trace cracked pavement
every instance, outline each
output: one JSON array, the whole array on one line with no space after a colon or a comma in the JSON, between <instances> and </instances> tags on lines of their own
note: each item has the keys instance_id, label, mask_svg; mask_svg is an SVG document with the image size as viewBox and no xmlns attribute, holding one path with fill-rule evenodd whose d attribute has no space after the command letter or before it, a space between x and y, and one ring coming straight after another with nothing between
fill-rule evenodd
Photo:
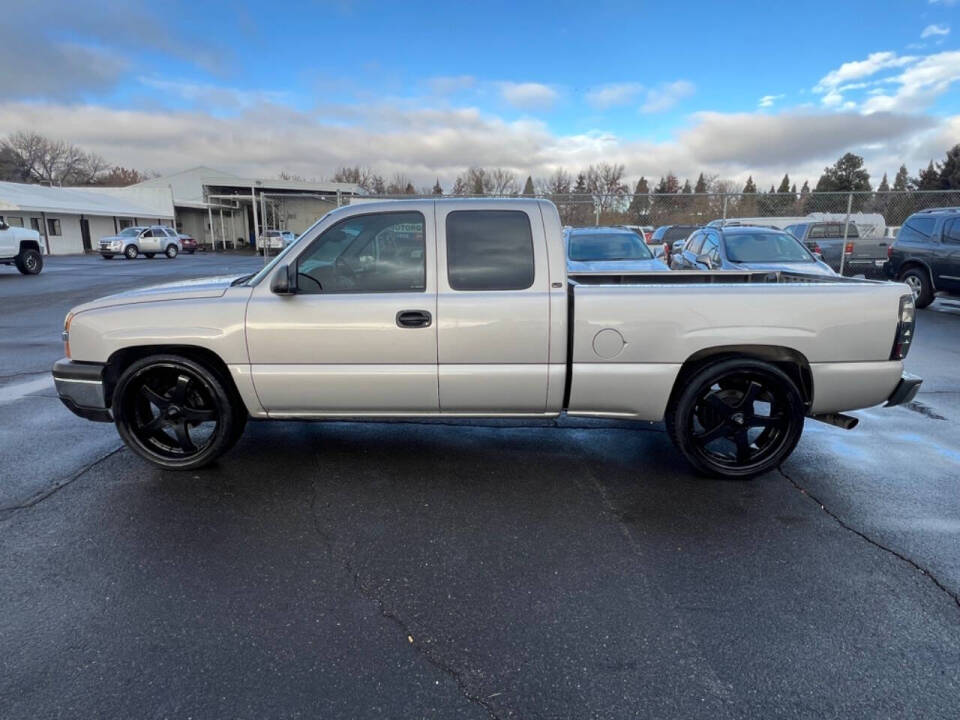
<instances>
[{"instance_id":1,"label":"cracked pavement","mask_svg":"<svg viewBox=\"0 0 960 720\"><path fill-rule=\"evenodd\" d=\"M518 427L516 422L252 423L234 451L209 470L183 474L157 471L121 448L114 428L73 418L44 387L0 397L0 717L573 717L953 717L960 690L960 492L960 385L956 378L960 314L939 303L920 314L918 337L907 368L927 378L916 408L868 409L852 433L810 422L796 453L781 468L751 483L705 481L692 476L658 425L572 420ZM0 391L35 380L59 354L59 325L68 306L110 290L108 271L123 270L118 283L141 284L169 273L243 271L255 258L198 256L168 267L53 258L47 282L29 293L16 276L0 278L5 314L0 345ZM34 338L26 351L16 340Z\"/></svg>"}]
</instances>

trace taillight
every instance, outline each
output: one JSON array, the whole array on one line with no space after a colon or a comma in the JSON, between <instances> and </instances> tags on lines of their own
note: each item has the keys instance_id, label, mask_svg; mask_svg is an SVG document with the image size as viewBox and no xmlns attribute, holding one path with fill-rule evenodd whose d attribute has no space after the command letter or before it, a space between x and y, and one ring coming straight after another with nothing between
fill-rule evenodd
<instances>
[{"instance_id":1,"label":"taillight","mask_svg":"<svg viewBox=\"0 0 960 720\"><path fill-rule=\"evenodd\" d=\"M821 254L822 256L822 250L820 246L815 241L812 245L812 252L817 254Z\"/></svg>"},{"instance_id":2,"label":"taillight","mask_svg":"<svg viewBox=\"0 0 960 720\"><path fill-rule=\"evenodd\" d=\"M852 254L854 246L853 242L848 242L845 247L845 254Z\"/></svg>"},{"instance_id":3,"label":"taillight","mask_svg":"<svg viewBox=\"0 0 960 720\"><path fill-rule=\"evenodd\" d=\"M70 349L69 336L70 326L75 313L69 312L66 317L62 334L62 339L64 343L64 349L66 358L71 358L71 353Z\"/></svg>"},{"instance_id":4,"label":"taillight","mask_svg":"<svg viewBox=\"0 0 960 720\"><path fill-rule=\"evenodd\" d=\"M916 315L914 298L912 294L901 296L900 300L898 321L894 344L890 356L890 360L903 360L907 355L914 336Z\"/></svg>"},{"instance_id":5,"label":"taillight","mask_svg":"<svg viewBox=\"0 0 960 720\"><path fill-rule=\"evenodd\" d=\"M886 251L887 257L888 259L892 258L893 252L893 245L889 245L887 248L887 253Z\"/></svg>"}]
</instances>

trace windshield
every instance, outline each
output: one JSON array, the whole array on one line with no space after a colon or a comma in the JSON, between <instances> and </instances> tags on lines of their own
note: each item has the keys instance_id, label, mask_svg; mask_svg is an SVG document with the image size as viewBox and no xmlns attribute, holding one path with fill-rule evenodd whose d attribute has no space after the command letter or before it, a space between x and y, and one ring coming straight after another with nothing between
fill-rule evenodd
<instances>
[{"instance_id":1,"label":"windshield","mask_svg":"<svg viewBox=\"0 0 960 720\"><path fill-rule=\"evenodd\" d=\"M622 233L578 233L570 236L568 253L571 260L578 261L629 260L652 259L652 254L643 241L636 233L630 232Z\"/></svg>"},{"instance_id":2,"label":"windshield","mask_svg":"<svg viewBox=\"0 0 960 720\"><path fill-rule=\"evenodd\" d=\"M782 263L815 262L814 258L793 235L781 232L759 233L725 233L726 253L729 261L743 263Z\"/></svg>"},{"instance_id":3,"label":"windshield","mask_svg":"<svg viewBox=\"0 0 960 720\"><path fill-rule=\"evenodd\" d=\"M129 227L119 232L120 236L137 236L144 229L140 227Z\"/></svg>"}]
</instances>

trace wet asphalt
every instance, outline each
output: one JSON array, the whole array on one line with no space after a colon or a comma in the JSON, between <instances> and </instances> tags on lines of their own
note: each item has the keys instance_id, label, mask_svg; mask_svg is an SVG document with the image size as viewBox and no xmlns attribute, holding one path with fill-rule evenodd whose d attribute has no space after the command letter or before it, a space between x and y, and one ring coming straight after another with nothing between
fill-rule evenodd
<instances>
[{"instance_id":1,"label":"wet asphalt","mask_svg":"<svg viewBox=\"0 0 960 720\"><path fill-rule=\"evenodd\" d=\"M251 423L236 448L210 469L191 473L160 472L123 449L113 426L76 419L60 404L45 373L62 352L58 332L70 306L119 289L180 278L255 270L263 261L251 256L205 254L173 260L103 261L98 258L53 258L35 279L0 270L0 717L342 718L956 717L960 683L960 309L941 300L922 313L907 368L927 379L913 406L859 412L860 427L850 433L811 421L795 454L778 470L749 483L700 480L683 463L660 426L566 419L554 422Z\"/></svg>"}]
</instances>

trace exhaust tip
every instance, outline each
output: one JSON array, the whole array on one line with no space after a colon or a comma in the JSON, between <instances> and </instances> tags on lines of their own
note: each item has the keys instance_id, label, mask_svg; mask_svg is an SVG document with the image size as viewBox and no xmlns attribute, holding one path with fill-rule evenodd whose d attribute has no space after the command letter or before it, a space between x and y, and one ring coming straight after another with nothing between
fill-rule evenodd
<instances>
[{"instance_id":1,"label":"exhaust tip","mask_svg":"<svg viewBox=\"0 0 960 720\"><path fill-rule=\"evenodd\" d=\"M859 418L839 413L827 413L810 416L814 419L846 430L851 430L857 427L859 423Z\"/></svg>"}]
</instances>

